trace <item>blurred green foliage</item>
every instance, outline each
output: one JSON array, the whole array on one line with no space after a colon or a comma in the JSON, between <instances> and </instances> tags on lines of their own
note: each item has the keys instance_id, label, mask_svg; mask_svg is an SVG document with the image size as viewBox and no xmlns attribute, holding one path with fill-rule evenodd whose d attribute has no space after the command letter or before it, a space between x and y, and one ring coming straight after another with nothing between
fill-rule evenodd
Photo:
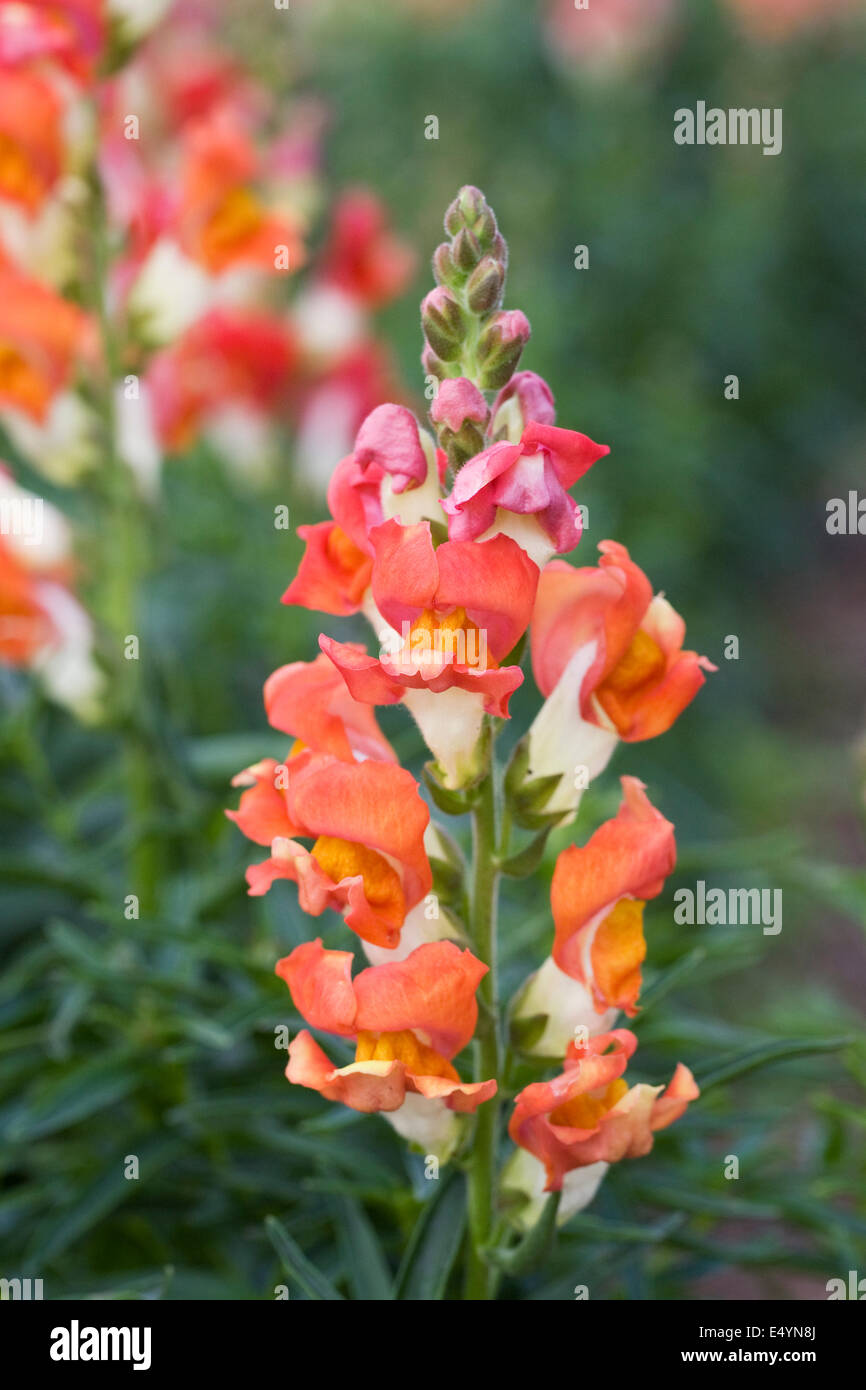
<instances>
[{"instance_id":1,"label":"blurred green foliage","mask_svg":"<svg viewBox=\"0 0 866 1390\"><path fill-rule=\"evenodd\" d=\"M826 1279L866 1265L862 1012L866 894L853 741L862 727L863 539L826 536L825 501L860 483L864 154L862 49L818 32L780 47L749 47L712 4L689 6L671 49L624 81L590 81L553 68L540 40L537 8L523 0L489 0L428 28L388 7L357 6L276 39L255 7L234 17L233 40L265 77L323 91L333 107L331 182L372 184L426 258L437 242L442 209L464 181L484 187L512 248L508 303L529 313L534 336L522 363L551 380L561 421L613 446L580 491L591 515L580 562L605 535L619 538L688 620L690 643L722 669L665 740L620 750L612 771L639 774L679 834L678 874L647 914L649 956L637 1079L666 1080L678 1059L718 1081L642 1162L620 1164L537 1270L503 1284L503 1298L564 1299L586 1283L593 1298L822 1297ZM255 854L223 817L233 772L285 744L264 724L260 685L277 664L314 655L319 618L278 604L300 554L297 538L273 527L274 505L289 502L294 525L320 517L321 502L296 491L288 443L283 475L258 493L206 449L168 464L159 514L143 519L150 544L138 615L153 796L147 830L158 846L159 906L140 921L124 919L131 847L124 766L111 733L79 729L24 680L5 675L0 820L0 1136L0 1273L44 1277L47 1297L269 1298L286 1278L293 1297L385 1297L422 1211L414 1264L402 1270L402 1297L460 1296L447 1271L459 1248L454 1181L431 1184L383 1119L358 1116L285 1084L273 1028L300 1024L272 964L313 930L345 949L346 933L332 914L311 924L285 882L260 901L246 898L242 870ZM757 149L682 149L672 143L673 110L699 100L784 107L784 154L768 160ZM681 928L672 924L672 890L702 877L715 885L782 887L785 929L773 939L752 928ZM504 985L512 990L548 948L547 905L524 884L506 884L503 903ZM425 263L412 292L384 316L408 381L419 386L417 301L429 282ZM781 1039L816 1049L724 1081L726 1062ZM580 839L616 805L612 775L581 811ZM398 710L381 721L417 772L422 749ZM512 708L519 728L537 700L530 677ZM574 245L590 246L590 270L573 269ZM440 140L424 141L424 116L439 115ZM740 401L724 400L723 378L740 376ZM739 661L722 659L727 634L740 637ZM723 1177L729 1154L741 1162L736 1185ZM139 1156L139 1180L124 1177L125 1156ZM844 1035L856 1041L828 1053L819 1044ZM335 636L358 630L352 623L324 620ZM547 871L569 834L548 846Z\"/></svg>"}]
</instances>

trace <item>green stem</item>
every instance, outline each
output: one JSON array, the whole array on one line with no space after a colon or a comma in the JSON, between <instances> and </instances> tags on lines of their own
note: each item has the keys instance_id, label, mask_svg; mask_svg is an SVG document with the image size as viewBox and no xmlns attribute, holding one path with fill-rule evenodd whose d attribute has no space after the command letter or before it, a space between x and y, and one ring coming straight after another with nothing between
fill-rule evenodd
<instances>
[{"instance_id":1,"label":"green stem","mask_svg":"<svg viewBox=\"0 0 866 1390\"><path fill-rule=\"evenodd\" d=\"M103 506L100 522L104 616L109 640L108 663L111 674L115 721L122 737L127 790L130 804L130 890L137 895L142 914L154 911L160 874L160 848L153 834L154 816L153 756L149 748L143 709L141 662L126 655L126 638L138 635L138 598L148 546L142 523L143 506L132 471L117 450L117 417L114 392L122 371L121 349L106 298L111 256L105 193L97 170L93 169L91 245L95 296L94 311L99 325L104 367L94 392L101 425L105 469L99 496Z\"/></svg>"},{"instance_id":2,"label":"green stem","mask_svg":"<svg viewBox=\"0 0 866 1390\"><path fill-rule=\"evenodd\" d=\"M473 815L473 869L471 924L474 950L489 967L478 989L480 1012L476 1047L478 1079L499 1078L501 1066L496 949L497 945L496 925L498 885L496 790L492 765L481 787ZM469 1300L490 1300L493 1296L496 1284L496 1273L486 1262L481 1251L491 1243L496 1205L495 1191L498 1139L499 1099L498 1094L478 1109L470 1163L468 1188L470 1247L465 1296Z\"/></svg>"}]
</instances>

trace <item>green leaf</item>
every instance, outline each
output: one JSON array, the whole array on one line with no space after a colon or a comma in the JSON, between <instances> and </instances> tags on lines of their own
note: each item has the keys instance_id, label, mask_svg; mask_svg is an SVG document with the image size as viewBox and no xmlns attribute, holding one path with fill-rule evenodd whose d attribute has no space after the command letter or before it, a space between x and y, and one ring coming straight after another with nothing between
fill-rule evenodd
<instances>
[{"instance_id":1,"label":"green leaf","mask_svg":"<svg viewBox=\"0 0 866 1390\"><path fill-rule=\"evenodd\" d=\"M512 1017L509 1022L509 1034L511 1043L514 1049L525 1054L531 1054L532 1050L543 1034L547 1025L548 1014L537 1014L520 1018Z\"/></svg>"},{"instance_id":2,"label":"green leaf","mask_svg":"<svg viewBox=\"0 0 866 1390\"><path fill-rule=\"evenodd\" d=\"M271 1215L265 1218L266 1231L279 1257L286 1275L297 1282L312 1301L344 1301L342 1296L331 1283L306 1257L278 1219Z\"/></svg>"},{"instance_id":3,"label":"green leaf","mask_svg":"<svg viewBox=\"0 0 866 1390\"><path fill-rule=\"evenodd\" d=\"M443 1181L442 1189L427 1206L418 1221L396 1281L396 1297L403 1300L422 1301L441 1300L455 1259L461 1245L466 1223L466 1202L463 1182L453 1175Z\"/></svg>"},{"instance_id":4,"label":"green leaf","mask_svg":"<svg viewBox=\"0 0 866 1390\"><path fill-rule=\"evenodd\" d=\"M771 1063L793 1058L837 1051L849 1046L855 1040L851 1035L827 1039L822 1038L783 1040L767 1043L734 1056L709 1073L699 1075L696 1079L703 1095L712 1087L729 1082Z\"/></svg>"},{"instance_id":5,"label":"green leaf","mask_svg":"<svg viewBox=\"0 0 866 1390\"><path fill-rule=\"evenodd\" d=\"M76 1189L78 1199L61 1212L54 1206L35 1228L29 1241L26 1259L35 1268L40 1268L79 1242L103 1221L107 1215L138 1195L139 1183L125 1177L119 1153L111 1169L102 1172L98 1178L84 1189ZM139 1158L141 1175L145 1181L150 1180L163 1167L184 1151L182 1142L175 1139L166 1139L139 1146L133 1136L129 1147Z\"/></svg>"},{"instance_id":6,"label":"green leaf","mask_svg":"<svg viewBox=\"0 0 866 1390\"><path fill-rule=\"evenodd\" d=\"M23 1102L7 1126L5 1138L8 1143L27 1143L71 1126L104 1110L115 1106L137 1087L139 1080L137 1073L129 1067L133 1055L130 1048L108 1059L98 1058L67 1073L58 1080L48 1082L36 1092L29 1102Z\"/></svg>"},{"instance_id":7,"label":"green leaf","mask_svg":"<svg viewBox=\"0 0 866 1390\"><path fill-rule=\"evenodd\" d=\"M394 1298L391 1274L377 1236L365 1212L358 1202L344 1196L338 1203L339 1217L338 1234L356 1299L360 1301L388 1301Z\"/></svg>"},{"instance_id":8,"label":"green leaf","mask_svg":"<svg viewBox=\"0 0 866 1390\"><path fill-rule=\"evenodd\" d=\"M461 815L467 813L471 808L471 798L466 791L446 788L439 779L434 762L428 762L423 766L422 775L425 784L430 793L433 800L438 809L449 815Z\"/></svg>"},{"instance_id":9,"label":"green leaf","mask_svg":"<svg viewBox=\"0 0 866 1390\"><path fill-rule=\"evenodd\" d=\"M582 1235L589 1239L606 1242L645 1244L656 1244L665 1242L686 1220L685 1214L677 1212L665 1218L654 1226L612 1221L602 1218L584 1214L576 1215L568 1224L569 1235Z\"/></svg>"},{"instance_id":10,"label":"green leaf","mask_svg":"<svg viewBox=\"0 0 866 1390\"><path fill-rule=\"evenodd\" d=\"M552 828L552 824L547 824L540 831L521 851L501 863L501 872L509 877L520 878L525 877L533 873L542 861L548 837Z\"/></svg>"},{"instance_id":11,"label":"green leaf","mask_svg":"<svg viewBox=\"0 0 866 1390\"><path fill-rule=\"evenodd\" d=\"M668 969L660 973L647 988L642 991L640 1002L641 1017L661 999L674 989L695 970L706 961L708 952L704 947L699 946L690 951Z\"/></svg>"},{"instance_id":12,"label":"green leaf","mask_svg":"<svg viewBox=\"0 0 866 1390\"><path fill-rule=\"evenodd\" d=\"M521 1274L529 1271L547 1257L555 1240L556 1232L556 1219L562 1192L552 1192L545 1202L538 1220L517 1245L510 1249L491 1248L481 1251L486 1260L511 1275Z\"/></svg>"},{"instance_id":13,"label":"green leaf","mask_svg":"<svg viewBox=\"0 0 866 1390\"><path fill-rule=\"evenodd\" d=\"M461 900L464 889L464 880L463 873L460 868L449 862L433 855L427 855L433 877L433 890L441 903L453 903Z\"/></svg>"}]
</instances>

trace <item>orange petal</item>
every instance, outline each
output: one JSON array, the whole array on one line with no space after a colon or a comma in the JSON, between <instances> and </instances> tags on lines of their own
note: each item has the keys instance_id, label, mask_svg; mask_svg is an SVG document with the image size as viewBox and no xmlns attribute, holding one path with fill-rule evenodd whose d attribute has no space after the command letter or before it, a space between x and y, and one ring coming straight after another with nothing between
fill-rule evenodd
<instances>
[{"instance_id":1,"label":"orange petal","mask_svg":"<svg viewBox=\"0 0 866 1390\"><path fill-rule=\"evenodd\" d=\"M306 550L294 579L283 596L282 602L344 617L359 611L364 594L369 586L373 563L334 522L323 522L315 525L298 527L298 534L306 543Z\"/></svg>"},{"instance_id":2,"label":"orange petal","mask_svg":"<svg viewBox=\"0 0 866 1390\"><path fill-rule=\"evenodd\" d=\"M323 653L310 663L297 662L281 667L268 678L264 688L264 700L267 717L272 726L292 735L314 751L329 752L346 761L352 761L356 755L395 762L396 756L379 729L374 713L369 706L352 699L344 680L328 658Z\"/></svg>"},{"instance_id":3,"label":"orange petal","mask_svg":"<svg viewBox=\"0 0 866 1390\"><path fill-rule=\"evenodd\" d=\"M286 767L272 759L266 759L234 778L234 785L243 785L249 788L242 794L237 811L226 810L227 817L236 823L244 835L259 845L269 846L277 836L289 837L300 832L292 826L287 811L285 791L276 786L278 772L287 779Z\"/></svg>"},{"instance_id":4,"label":"orange petal","mask_svg":"<svg viewBox=\"0 0 866 1390\"><path fill-rule=\"evenodd\" d=\"M571 846L560 854L554 872L551 890L551 905L555 925L554 960L564 972L593 988L598 1008L620 1002L609 999L589 972L585 956L593 936L621 899L631 898L645 901L658 895L675 865L674 827L649 802L643 784L633 777L622 777L623 800L616 817L600 826L584 847ZM633 1005L634 972L640 965L640 940L633 923L627 933L615 924L602 934L598 958L607 984L625 990L620 1006Z\"/></svg>"},{"instance_id":5,"label":"orange petal","mask_svg":"<svg viewBox=\"0 0 866 1390\"><path fill-rule=\"evenodd\" d=\"M353 953L324 949L320 939L300 945L276 964L275 972L287 985L297 1009L312 1027L343 1036L354 1036L357 1009L352 979Z\"/></svg>"},{"instance_id":6,"label":"orange petal","mask_svg":"<svg viewBox=\"0 0 866 1390\"><path fill-rule=\"evenodd\" d=\"M439 941L418 946L405 960L365 969L354 981L358 1005L357 1024L363 1031L392 1032L412 1029L444 1056L451 1058L472 1039L477 1019L476 988L489 968L466 950L461 951L452 941Z\"/></svg>"}]
</instances>

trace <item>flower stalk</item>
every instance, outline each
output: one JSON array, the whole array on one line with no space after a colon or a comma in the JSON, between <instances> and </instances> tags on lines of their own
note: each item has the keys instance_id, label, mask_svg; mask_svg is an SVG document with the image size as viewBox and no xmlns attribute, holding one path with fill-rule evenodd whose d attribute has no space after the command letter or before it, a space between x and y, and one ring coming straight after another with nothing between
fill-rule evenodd
<instances>
[{"instance_id":1,"label":"flower stalk","mask_svg":"<svg viewBox=\"0 0 866 1390\"><path fill-rule=\"evenodd\" d=\"M664 732L702 685L706 661L683 649L684 623L619 546L603 541L600 571L552 559L579 544L582 521L569 489L609 450L581 433L556 426L553 393L540 376L515 370L530 328L520 310L502 310L508 251L481 192L469 186L451 203L433 265L438 284L422 303L423 369L439 381L429 415L440 447L404 405L381 405L368 415L328 488L331 520L303 529L307 550L283 601L341 616L364 613L379 641L379 654L321 633L317 661L281 668L265 688L270 723L295 740L284 765L266 759L236 776L244 791L231 819L271 856L246 871L251 894L265 893L277 877L296 881L301 908L315 917L332 907L357 937L371 965L353 977L354 954L306 941L276 967L309 1027L356 1040L354 1061L336 1068L306 1029L290 1043L287 1079L365 1113L380 1111L427 1161L458 1159L467 1172L467 1242L462 1296L471 1301L494 1300L502 1273L543 1257L559 1224L591 1201L610 1163L649 1152L655 1132L677 1119L698 1093L688 1068L679 1066L667 1089L624 1081L638 1039L613 1023L636 1013L646 947L642 909L663 890L675 859L673 831L636 778L625 776L618 817L560 855L550 887L554 937L547 960L526 979L511 1007L508 1048L497 975L499 881L543 874L548 831L572 821L583 789L618 745ZM495 764L495 737L523 680L526 652L547 703L502 773ZM431 756L423 772L431 807L382 734L371 707L399 704L413 717ZM562 1075L527 1085L515 1096L507 1130L516 1147L500 1168L502 1094L514 1049L529 1067L560 1063ZM435 823L434 812L472 819L471 864ZM474 1075L465 1080L454 1063L474 1039ZM532 834L512 852L511 828ZM525 1234L517 1247L506 1239L507 1225Z\"/></svg>"},{"instance_id":2,"label":"flower stalk","mask_svg":"<svg viewBox=\"0 0 866 1390\"><path fill-rule=\"evenodd\" d=\"M497 922L499 871L497 857L497 800L495 768L491 751L491 764L481 784L473 814L473 847L471 909L471 935L476 954L489 968L479 987L480 1018L476 1045L478 1074L500 1081L502 1065L501 1027L499 1013L497 956ZM467 1270L466 1299L487 1301L491 1296L496 1272L485 1261L483 1250L490 1244L496 1212L496 1174L498 1162L499 1112L498 1093L477 1112L469 1172L469 1227L471 1247Z\"/></svg>"}]
</instances>

